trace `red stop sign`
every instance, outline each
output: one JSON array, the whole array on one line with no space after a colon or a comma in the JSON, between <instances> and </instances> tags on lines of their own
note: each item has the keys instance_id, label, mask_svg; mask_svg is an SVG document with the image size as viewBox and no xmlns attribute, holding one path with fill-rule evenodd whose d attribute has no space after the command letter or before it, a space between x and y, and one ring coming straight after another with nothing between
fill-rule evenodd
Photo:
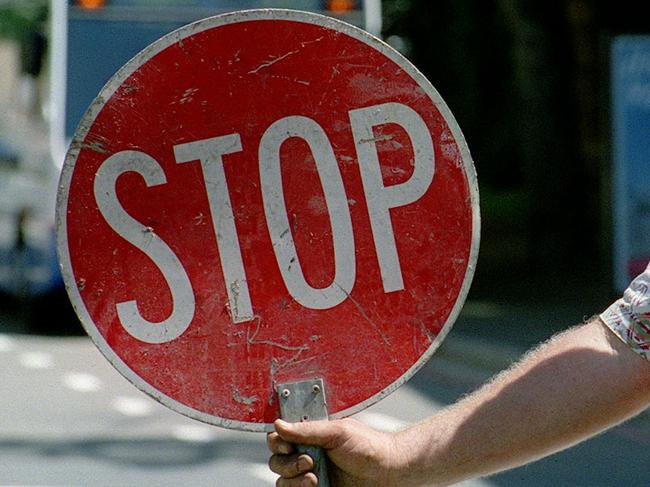
<instances>
[{"instance_id":1,"label":"red stop sign","mask_svg":"<svg viewBox=\"0 0 650 487\"><path fill-rule=\"evenodd\" d=\"M365 408L402 384L430 357L456 318L470 285L478 247L479 223L477 186L470 155L457 124L436 91L412 65L386 45L358 29L324 17L298 12L265 10L238 13L206 19L168 35L136 56L108 83L85 116L72 143L61 177L57 222L60 259L70 297L88 333L113 365L137 386L176 411L209 423L247 430L264 430L280 413L274 385L318 377L324 379L330 416L343 417Z\"/></svg>"}]
</instances>

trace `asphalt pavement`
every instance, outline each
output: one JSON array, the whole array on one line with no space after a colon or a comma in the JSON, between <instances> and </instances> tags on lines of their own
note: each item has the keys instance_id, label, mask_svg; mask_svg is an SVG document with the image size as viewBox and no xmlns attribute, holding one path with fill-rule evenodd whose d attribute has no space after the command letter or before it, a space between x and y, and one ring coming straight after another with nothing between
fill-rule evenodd
<instances>
[{"instance_id":1,"label":"asphalt pavement","mask_svg":"<svg viewBox=\"0 0 650 487\"><path fill-rule=\"evenodd\" d=\"M86 337L47 337L0 333L0 375L1 379L0 410L0 486L177 486L181 485L254 487L274 485L276 478L266 466L268 455L263 434L246 433L218 428L200 423L173 412L137 390L114 370ZM379 429L396 430L425 417L441 407L441 403L412 387L405 386L382 402L357 415L360 420ZM464 483L465 487L489 487L489 482L478 480Z\"/></svg>"}]
</instances>

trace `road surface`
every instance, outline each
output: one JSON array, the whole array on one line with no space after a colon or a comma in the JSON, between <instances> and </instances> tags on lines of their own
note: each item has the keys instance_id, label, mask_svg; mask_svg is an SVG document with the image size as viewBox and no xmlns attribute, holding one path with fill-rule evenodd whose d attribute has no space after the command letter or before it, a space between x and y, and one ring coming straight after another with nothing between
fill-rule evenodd
<instances>
[{"instance_id":1,"label":"road surface","mask_svg":"<svg viewBox=\"0 0 650 487\"><path fill-rule=\"evenodd\" d=\"M162 406L138 390L118 374L85 337L43 337L0 333L0 486L157 486L202 485L252 487L274 485L275 477L266 466L268 455L263 434L245 433L217 428L189 419ZM357 416L368 424L388 430L395 429L422 418L441 405L410 387L404 387L383 402ZM491 484L477 480L464 485L477 487Z\"/></svg>"}]
</instances>

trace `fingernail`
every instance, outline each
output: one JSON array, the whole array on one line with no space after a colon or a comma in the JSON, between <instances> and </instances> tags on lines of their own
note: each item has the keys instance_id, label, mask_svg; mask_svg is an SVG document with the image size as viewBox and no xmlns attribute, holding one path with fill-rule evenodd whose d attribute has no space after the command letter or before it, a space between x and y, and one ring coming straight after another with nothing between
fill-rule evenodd
<instances>
[{"instance_id":1,"label":"fingernail","mask_svg":"<svg viewBox=\"0 0 650 487\"><path fill-rule=\"evenodd\" d=\"M311 463L309 459L303 456L302 456L298 458L298 469L300 472L304 472L310 470L311 466Z\"/></svg>"}]
</instances>

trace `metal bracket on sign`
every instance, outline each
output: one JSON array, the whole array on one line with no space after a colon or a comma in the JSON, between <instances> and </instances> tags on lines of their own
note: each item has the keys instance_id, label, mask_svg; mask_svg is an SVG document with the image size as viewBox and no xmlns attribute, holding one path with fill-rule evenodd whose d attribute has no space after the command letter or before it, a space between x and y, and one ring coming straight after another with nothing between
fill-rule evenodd
<instances>
[{"instance_id":1,"label":"metal bracket on sign","mask_svg":"<svg viewBox=\"0 0 650 487\"><path fill-rule=\"evenodd\" d=\"M281 418L289 422L300 422L320 420L328 420L328 415L324 384L322 378L317 378L298 382L279 384L276 389L280 398ZM321 447L299 445L297 448L299 453L307 453L314 461L314 472L318 478L320 487L329 487L326 457Z\"/></svg>"}]
</instances>

